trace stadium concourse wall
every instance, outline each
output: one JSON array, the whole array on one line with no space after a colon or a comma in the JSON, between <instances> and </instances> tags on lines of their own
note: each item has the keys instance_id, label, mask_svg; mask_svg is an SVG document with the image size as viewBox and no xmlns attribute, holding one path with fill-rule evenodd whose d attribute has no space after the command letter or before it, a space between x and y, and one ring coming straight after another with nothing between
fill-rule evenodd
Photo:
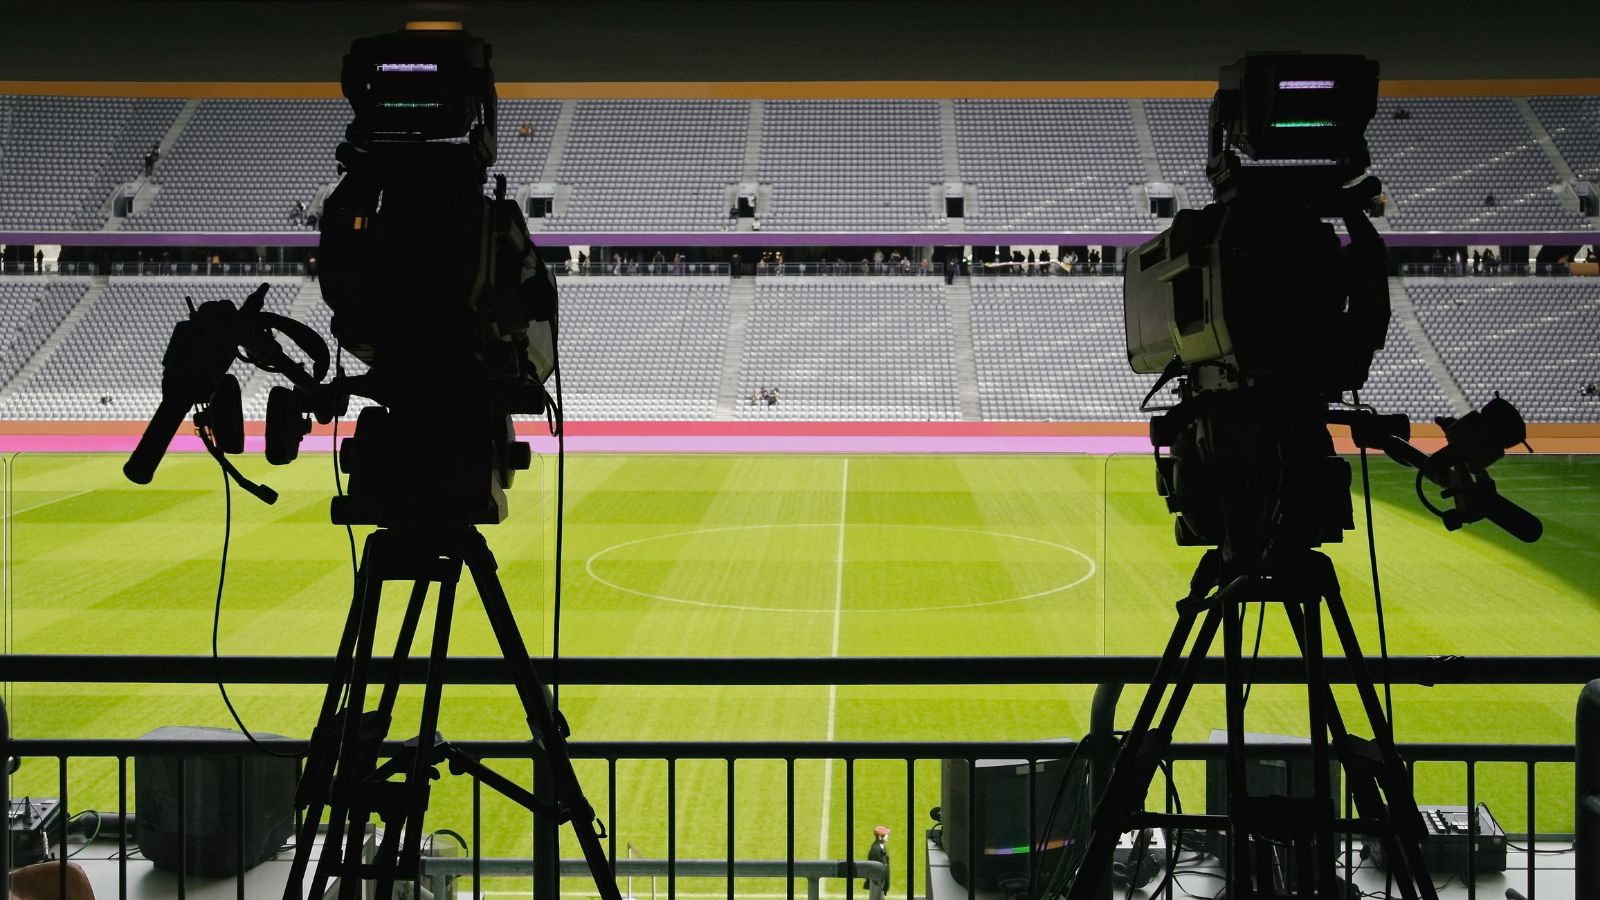
<instances>
[{"instance_id":1,"label":"stadium concourse wall","mask_svg":"<svg viewBox=\"0 0 1600 900\"><path fill-rule=\"evenodd\" d=\"M566 448L574 453L662 453L975 454L1150 453L1147 426L1140 422L871 422L590 421L567 423ZM145 424L138 421L0 421L0 453L37 452L131 452ZM1528 425L1528 442L1538 454L1600 454L1600 424L1535 424ZM553 456L557 448L541 421L524 421L517 424L518 435L532 443L536 452ZM1430 423L1413 423L1412 441L1429 453L1444 445L1441 429ZM333 446L333 426L316 425L301 445L306 452L328 452ZM262 422L246 423L246 453L257 454L263 451ZM197 436L181 434L169 446L173 452L205 452ZM1357 450L1344 427L1330 426L1338 452L1351 453ZM346 421L340 433L348 437L354 424Z\"/></svg>"}]
</instances>

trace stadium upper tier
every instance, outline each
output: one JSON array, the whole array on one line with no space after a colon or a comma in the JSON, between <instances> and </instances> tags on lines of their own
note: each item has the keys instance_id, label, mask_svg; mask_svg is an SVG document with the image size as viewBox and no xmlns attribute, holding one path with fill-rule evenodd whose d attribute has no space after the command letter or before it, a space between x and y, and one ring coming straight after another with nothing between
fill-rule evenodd
<instances>
[{"instance_id":1,"label":"stadium upper tier","mask_svg":"<svg viewBox=\"0 0 1600 900\"><path fill-rule=\"evenodd\" d=\"M758 225L765 232L823 231L1145 233L1166 224L1150 214L1150 185L1175 185L1179 206L1202 206L1212 195L1204 174L1208 101L1187 99L681 100L502 100L497 170L519 197L550 197L550 216L534 219L533 229L567 233L652 231L708 233ZM291 213L303 202L312 214L337 177L332 154L350 114L342 100L160 100L0 95L0 229L50 231L296 232L309 228ZM1579 192L1600 173L1600 101L1593 97L1383 98L1369 132L1374 172L1386 182L1387 228L1396 231L1590 231L1595 222L1580 213ZM741 190L756 197L755 222L728 216ZM962 217L946 217L945 196L958 191L965 201ZM145 154L156 144L164 149L152 177L143 176ZM132 209L117 208L124 193Z\"/></svg>"},{"instance_id":2,"label":"stadium upper tier","mask_svg":"<svg viewBox=\"0 0 1600 900\"><path fill-rule=\"evenodd\" d=\"M1126 362L1120 279L1106 276L961 276L949 285L936 278L884 276L776 276L759 278L563 275L560 280L563 389L568 417L575 420L1133 421L1154 377L1131 373ZM1600 399L1583 391L1600 378L1600 278L1484 277L1391 279L1393 309L1386 344L1375 356L1361 402L1423 421L1480 407L1498 391L1516 403L1530 422L1600 423ZM0 419L130 420L148 418L158 403L162 350L187 297L239 301L259 282L253 278L24 276L0 278ZM267 309L296 316L331 341L329 315L316 280L275 278L267 299ZM263 418L269 388L285 380L234 363L248 419ZM364 368L346 353L342 363L352 375Z\"/></svg>"}]
</instances>

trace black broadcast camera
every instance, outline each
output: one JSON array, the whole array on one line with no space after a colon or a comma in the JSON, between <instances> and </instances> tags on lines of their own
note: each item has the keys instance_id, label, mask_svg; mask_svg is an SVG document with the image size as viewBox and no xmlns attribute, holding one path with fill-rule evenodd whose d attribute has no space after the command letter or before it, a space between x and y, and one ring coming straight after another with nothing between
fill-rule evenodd
<instances>
[{"instance_id":1,"label":"black broadcast camera","mask_svg":"<svg viewBox=\"0 0 1600 900\"><path fill-rule=\"evenodd\" d=\"M1526 436L1521 416L1498 397L1483 413L1443 422L1453 451L1430 458L1408 445L1409 423L1403 415L1379 416L1366 406L1334 411L1327 406L1364 387L1374 354L1383 347L1390 316L1385 245L1365 214L1382 187L1367 171L1370 160L1363 132L1376 111L1378 65L1365 57L1342 55L1263 55L1246 57L1223 69L1211 108L1208 174L1218 200L1200 210L1179 210L1170 229L1133 251L1124 281L1127 352L1134 371L1162 375L1151 395L1176 378L1179 403L1151 421L1152 443L1172 450L1158 461L1158 489L1174 513L1180 545L1221 545L1225 557L1264 558L1276 544L1307 547L1340 540L1352 523L1349 462L1334 454L1328 423L1348 424L1360 445L1382 449L1442 486L1455 505L1447 526L1488 517L1527 541L1538 538L1538 521L1496 494L1484 468ZM1459 448L1493 444L1493 455ZM1330 219L1342 221L1348 237L1343 242Z\"/></svg>"},{"instance_id":2,"label":"black broadcast camera","mask_svg":"<svg viewBox=\"0 0 1600 900\"><path fill-rule=\"evenodd\" d=\"M338 524L497 523L508 515L504 491L531 460L529 446L515 439L511 415L544 413L551 405L543 387L556 365L557 292L553 275L534 251L522 214L497 175L493 198L484 194L487 169L496 159L496 98L488 44L459 28L410 30L355 41L344 60L341 84L355 116L335 154L346 174L325 202L318 253L322 289L338 344L370 368L322 383L330 356L315 332L284 330L290 321L252 307L206 312L213 302L176 327L164 361L163 404L125 471L133 481L147 484L189 404L237 408L237 387L223 378L235 355L290 378L293 387L273 387L266 408L268 461L279 465L293 460L312 417L325 424L345 411L352 394L378 403L361 411L354 436L340 447L340 465L351 477L348 494L333 500L332 517ZM269 332L284 331L314 360L310 374L283 354Z\"/></svg>"}]
</instances>

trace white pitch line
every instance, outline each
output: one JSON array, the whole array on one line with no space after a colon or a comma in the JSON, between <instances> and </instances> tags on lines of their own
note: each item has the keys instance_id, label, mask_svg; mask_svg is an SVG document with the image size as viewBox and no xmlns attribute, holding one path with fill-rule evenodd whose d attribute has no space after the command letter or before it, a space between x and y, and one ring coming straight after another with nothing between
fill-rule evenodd
<instances>
[{"instance_id":1,"label":"white pitch line","mask_svg":"<svg viewBox=\"0 0 1600 900\"><path fill-rule=\"evenodd\" d=\"M11 511L10 516L14 517L19 515L82 496L95 490L92 488L82 490L68 494L35 504L24 508Z\"/></svg>"},{"instance_id":2,"label":"white pitch line","mask_svg":"<svg viewBox=\"0 0 1600 900\"><path fill-rule=\"evenodd\" d=\"M844 461L841 491L841 505L836 560L835 602L831 646L831 657L839 657L842 614L844 556L849 472L848 457ZM830 805L834 764L834 760L824 760L819 858L827 859L830 824ZM832 743L835 738L837 703L837 685L829 684L825 741Z\"/></svg>"}]
</instances>

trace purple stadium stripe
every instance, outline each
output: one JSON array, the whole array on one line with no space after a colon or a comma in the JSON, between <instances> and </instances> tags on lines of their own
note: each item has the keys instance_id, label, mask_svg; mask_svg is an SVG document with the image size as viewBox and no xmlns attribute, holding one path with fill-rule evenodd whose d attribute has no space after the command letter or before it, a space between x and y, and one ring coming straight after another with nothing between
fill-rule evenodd
<instances>
[{"instance_id":1,"label":"purple stadium stripe","mask_svg":"<svg viewBox=\"0 0 1600 900\"><path fill-rule=\"evenodd\" d=\"M1155 236L1153 232L942 232L920 231L857 232L534 232L534 243L551 246L681 246L722 247L852 246L1092 245L1135 246ZM0 244L148 247L188 247L261 246L316 247L320 236L314 232L0 232ZM1523 245L1532 244L1588 244L1600 237L1600 231L1516 232L1388 232L1382 236L1390 246Z\"/></svg>"}]
</instances>

